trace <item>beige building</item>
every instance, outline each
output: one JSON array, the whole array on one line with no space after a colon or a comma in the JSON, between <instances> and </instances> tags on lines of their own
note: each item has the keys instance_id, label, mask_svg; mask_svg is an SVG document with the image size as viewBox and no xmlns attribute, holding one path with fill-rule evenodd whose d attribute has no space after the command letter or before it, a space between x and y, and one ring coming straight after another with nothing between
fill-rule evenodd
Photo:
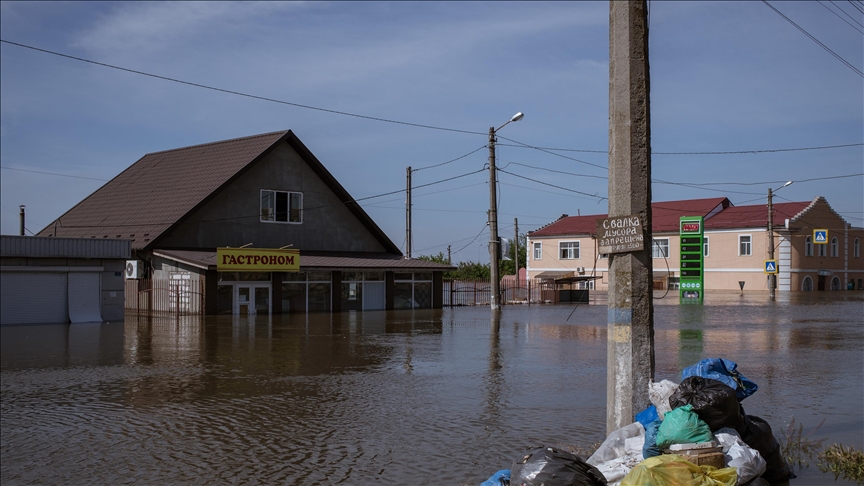
<instances>
[{"instance_id":1,"label":"beige building","mask_svg":"<svg viewBox=\"0 0 864 486\"><path fill-rule=\"evenodd\" d=\"M652 249L655 290L677 289L680 272L679 218L683 216L704 216L704 282L706 290L739 290L742 281L745 290L769 290L765 262L768 258L769 239L767 229L768 211L765 205L733 206L727 197L652 203ZM791 291L864 289L864 259L861 254L864 229L854 228L832 209L823 196L810 201L773 204L775 258L778 264L777 288L779 292ZM594 280L581 284L586 287L599 290L608 289L608 257L597 252L596 221L608 215L574 216L564 215L554 222L528 234L528 277L562 279L575 276L594 276ZM826 244L817 244L814 230L827 230Z\"/></svg>"}]
</instances>

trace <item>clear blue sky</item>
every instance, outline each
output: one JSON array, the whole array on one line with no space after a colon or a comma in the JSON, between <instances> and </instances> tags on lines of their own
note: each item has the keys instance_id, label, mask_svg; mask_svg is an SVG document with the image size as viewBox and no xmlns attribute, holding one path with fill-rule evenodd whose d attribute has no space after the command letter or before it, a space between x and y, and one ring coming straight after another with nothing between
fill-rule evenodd
<instances>
[{"instance_id":1,"label":"clear blue sky","mask_svg":"<svg viewBox=\"0 0 864 486\"><path fill-rule=\"evenodd\" d=\"M287 3L1 2L2 39L128 69L281 101L376 118L456 130L438 130L320 111L209 90L91 64L4 43L0 45L2 234L18 234L18 206L26 205L28 231L37 232L146 153L291 128L356 199L405 189L407 167L426 168L475 152L455 162L414 172L415 187L474 172L466 176L414 190L414 255L453 251L454 260L488 261L486 211L489 205L486 132L520 110L526 117L500 131L498 155L501 235L512 235L515 217L521 232L533 230L562 215L606 213L608 133L608 2L291 2ZM796 183L778 192L775 201L809 201L821 195L853 226L864 226L864 78L864 9L860 0L770 3L851 66L847 66L762 2L650 2L650 37L653 195L655 201L726 196L735 204L764 204L768 188L792 179ZM397 245L404 249L405 229L404 193L364 200L361 205ZM833 149L715 155L668 155L661 152L736 152L847 145L859 145ZM735 183L692 187L664 183ZM550 150L519 148L513 141Z\"/></svg>"}]
</instances>

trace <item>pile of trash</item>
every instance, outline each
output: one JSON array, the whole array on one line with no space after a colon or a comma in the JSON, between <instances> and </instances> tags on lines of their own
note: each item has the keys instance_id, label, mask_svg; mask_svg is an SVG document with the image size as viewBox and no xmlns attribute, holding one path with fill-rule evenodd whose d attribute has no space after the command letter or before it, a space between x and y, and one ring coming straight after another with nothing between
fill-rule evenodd
<instances>
[{"instance_id":1,"label":"pile of trash","mask_svg":"<svg viewBox=\"0 0 864 486\"><path fill-rule=\"evenodd\" d=\"M510 469L497 472L479 486L659 486L673 484L683 486L768 486L775 483L784 483L796 476L782 456L779 444L767 422L759 417L746 414L740 402L757 391L758 386L738 372L736 363L722 358L709 358L685 369L679 384L666 380L649 385L648 395L652 405L636 415L635 422L611 433L592 456L586 460L556 447L538 447L517 458Z\"/></svg>"}]
</instances>

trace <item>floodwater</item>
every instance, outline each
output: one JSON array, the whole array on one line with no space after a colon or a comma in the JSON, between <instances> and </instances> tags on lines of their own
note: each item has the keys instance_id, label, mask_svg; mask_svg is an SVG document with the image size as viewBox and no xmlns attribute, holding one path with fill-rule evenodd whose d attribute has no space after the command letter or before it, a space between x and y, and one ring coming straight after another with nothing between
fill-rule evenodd
<instances>
[{"instance_id":1,"label":"floodwater","mask_svg":"<svg viewBox=\"0 0 864 486\"><path fill-rule=\"evenodd\" d=\"M261 318L151 318L128 316L125 323L3 326L0 434L2 484L41 484L477 484L511 463L524 449L543 444L590 445L605 437L606 306L599 300L589 305L506 306L497 325L487 307ZM672 297L655 302L656 379L680 380L681 369L709 356L737 361L740 371L760 388L742 403L747 413L767 419L778 439L793 419L808 431L825 421L811 436L864 449L864 295L856 292L819 293L783 297L769 305L766 294L709 294L704 305L679 305ZM821 473L814 463L790 484L848 484Z\"/></svg>"}]
</instances>

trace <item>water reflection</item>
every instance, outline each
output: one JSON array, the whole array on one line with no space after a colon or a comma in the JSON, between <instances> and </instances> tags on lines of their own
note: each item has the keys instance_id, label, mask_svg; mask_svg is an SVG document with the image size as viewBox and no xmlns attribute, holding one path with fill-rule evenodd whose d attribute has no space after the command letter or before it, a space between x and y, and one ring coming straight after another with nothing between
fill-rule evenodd
<instances>
[{"instance_id":1,"label":"water reflection","mask_svg":"<svg viewBox=\"0 0 864 486\"><path fill-rule=\"evenodd\" d=\"M497 469L504 468L525 448L542 444L590 444L605 436L606 309L604 305L507 307L494 314L487 308L278 316L195 318L150 318L129 316L124 324L0 326L2 350L2 424L2 483L144 483L245 482L299 484L412 484L416 483L477 484ZM826 419L821 432L828 440L862 448L864 377L864 299L840 294L834 301L809 296L766 304L746 295L707 296L705 306L678 306L662 300L655 307L656 378L679 381L681 369L709 356L735 360L743 374L759 384L759 391L743 403L747 412L767 419L778 433L793 417L807 429ZM823 477L814 467L798 476L801 485Z\"/></svg>"}]
</instances>

